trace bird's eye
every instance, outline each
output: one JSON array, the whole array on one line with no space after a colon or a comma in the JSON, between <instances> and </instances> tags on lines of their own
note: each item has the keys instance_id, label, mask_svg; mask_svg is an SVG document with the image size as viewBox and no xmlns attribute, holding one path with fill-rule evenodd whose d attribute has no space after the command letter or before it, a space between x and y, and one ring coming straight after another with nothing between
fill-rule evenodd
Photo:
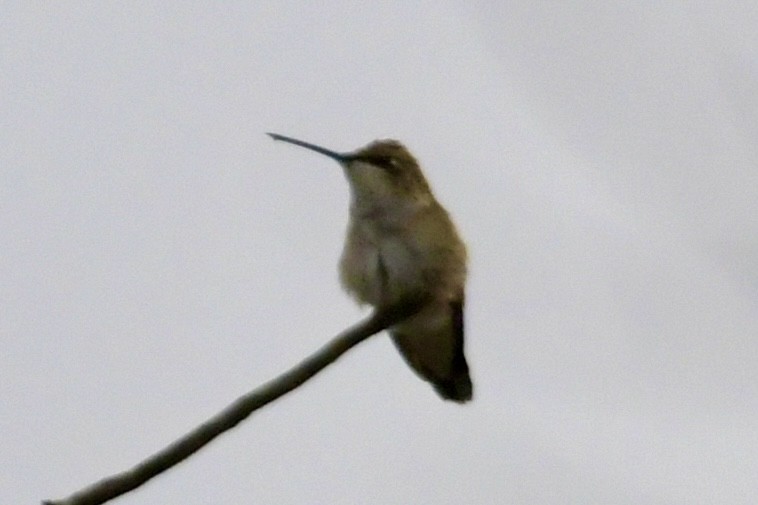
<instances>
[{"instance_id":1,"label":"bird's eye","mask_svg":"<svg viewBox=\"0 0 758 505\"><path fill-rule=\"evenodd\" d=\"M396 171L399 165L397 159L391 156L381 156L376 159L376 164L381 167L390 171Z\"/></svg>"}]
</instances>

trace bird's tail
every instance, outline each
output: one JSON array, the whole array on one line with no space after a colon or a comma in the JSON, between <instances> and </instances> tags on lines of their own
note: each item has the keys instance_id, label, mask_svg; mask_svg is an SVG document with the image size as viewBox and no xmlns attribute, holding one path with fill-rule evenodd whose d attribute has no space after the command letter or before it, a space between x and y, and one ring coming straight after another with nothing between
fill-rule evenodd
<instances>
[{"instance_id":1,"label":"bird's tail","mask_svg":"<svg viewBox=\"0 0 758 505\"><path fill-rule=\"evenodd\" d=\"M443 380L437 380L432 382L433 387L442 398L460 403L464 403L470 401L473 396L473 388L468 369L461 371Z\"/></svg>"}]
</instances>

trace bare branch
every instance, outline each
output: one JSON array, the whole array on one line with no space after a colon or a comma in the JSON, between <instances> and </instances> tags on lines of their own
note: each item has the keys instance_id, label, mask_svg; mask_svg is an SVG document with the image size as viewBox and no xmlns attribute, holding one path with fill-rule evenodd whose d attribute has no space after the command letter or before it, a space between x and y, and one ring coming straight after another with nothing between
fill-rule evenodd
<instances>
[{"instance_id":1,"label":"bare branch","mask_svg":"<svg viewBox=\"0 0 758 505\"><path fill-rule=\"evenodd\" d=\"M221 434L237 425L255 411L298 387L337 359L355 345L417 312L422 305L423 301L413 301L376 311L368 318L338 335L316 352L288 371L249 393L239 398L218 414L186 435L126 471L105 478L61 500L44 501L42 505L97 505L122 495L140 486L149 480L187 458Z\"/></svg>"}]
</instances>

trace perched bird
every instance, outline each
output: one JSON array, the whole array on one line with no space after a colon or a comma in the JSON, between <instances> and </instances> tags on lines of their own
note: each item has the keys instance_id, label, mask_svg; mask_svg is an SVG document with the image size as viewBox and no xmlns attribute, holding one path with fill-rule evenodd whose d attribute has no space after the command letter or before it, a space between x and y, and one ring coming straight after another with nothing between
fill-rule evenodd
<instances>
[{"instance_id":1,"label":"perched bird","mask_svg":"<svg viewBox=\"0 0 758 505\"><path fill-rule=\"evenodd\" d=\"M300 146L330 157L341 165L351 190L350 214L345 243L340 262L340 280L346 291L360 303L379 308L413 299L428 300L419 312L389 329L392 340L406 361L419 376L430 383L442 398L462 403L472 399L472 384L464 351L464 292L466 277L466 248L448 214L435 198L416 160L402 144L394 140L377 140L353 152L341 153L279 134L268 133L272 138Z\"/></svg>"}]
</instances>

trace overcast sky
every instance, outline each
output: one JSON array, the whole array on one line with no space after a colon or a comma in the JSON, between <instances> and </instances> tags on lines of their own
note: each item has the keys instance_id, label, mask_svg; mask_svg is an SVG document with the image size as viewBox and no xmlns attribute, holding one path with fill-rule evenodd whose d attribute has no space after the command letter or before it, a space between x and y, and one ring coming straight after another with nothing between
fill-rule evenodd
<instances>
[{"instance_id":1,"label":"overcast sky","mask_svg":"<svg viewBox=\"0 0 758 505\"><path fill-rule=\"evenodd\" d=\"M443 401L408 369L384 334L364 343L302 388L262 411L184 463L118 503L419 504L753 504L758 502L758 9L753 2L523 2L3 2L0 25L0 503L19 504L65 496L93 481L129 467L212 415L238 396L271 378L365 315L341 291L335 274L347 217L348 188L336 163L264 136L270 130L346 151L378 138L400 138L420 160L439 199L449 208L471 250L466 343L476 399L465 407Z\"/></svg>"}]
</instances>

